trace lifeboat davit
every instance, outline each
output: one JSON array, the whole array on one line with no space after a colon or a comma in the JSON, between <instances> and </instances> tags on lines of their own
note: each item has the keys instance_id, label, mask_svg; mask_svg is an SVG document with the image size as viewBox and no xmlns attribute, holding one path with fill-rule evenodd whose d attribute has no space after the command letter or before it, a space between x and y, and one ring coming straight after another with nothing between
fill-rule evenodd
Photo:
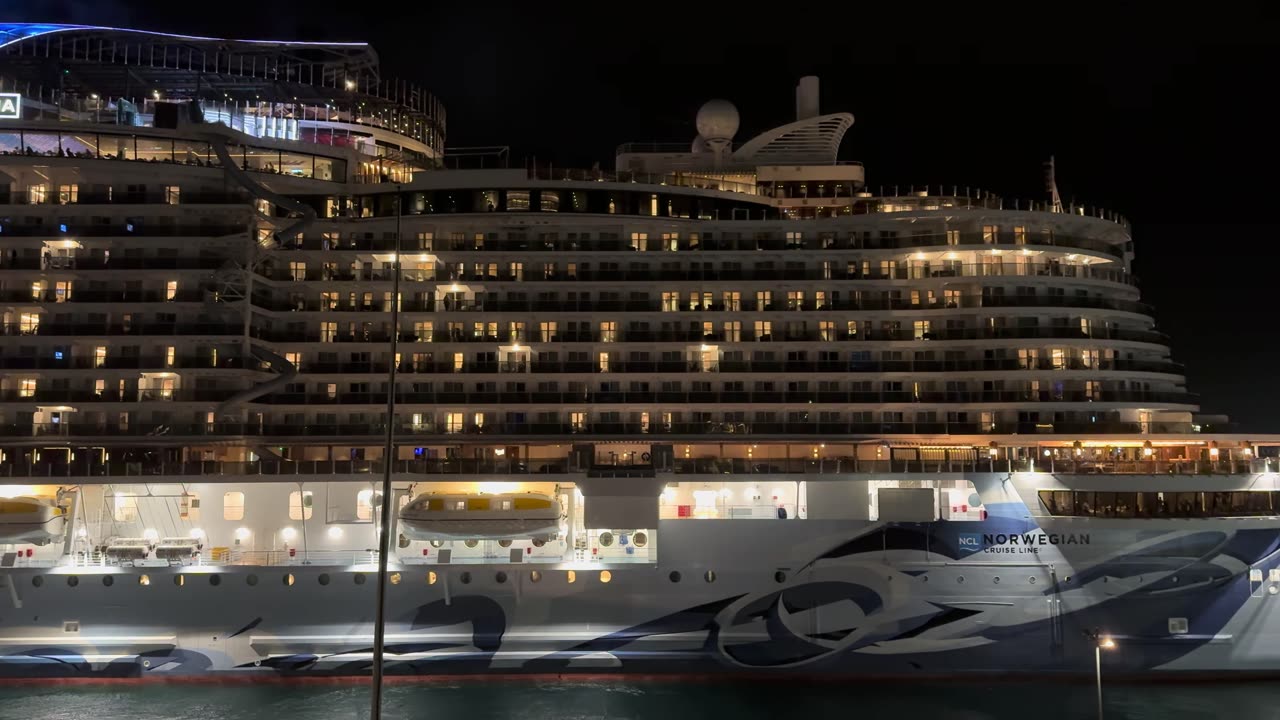
<instances>
[{"instance_id":1,"label":"lifeboat davit","mask_svg":"<svg viewBox=\"0 0 1280 720\"><path fill-rule=\"evenodd\" d=\"M489 494L461 494L432 494L419 496L407 504L400 513L399 518L403 534L413 540L519 539L548 539L558 534L561 511L559 502L549 496L533 493Z\"/></svg>"},{"instance_id":2,"label":"lifeboat davit","mask_svg":"<svg viewBox=\"0 0 1280 720\"><path fill-rule=\"evenodd\" d=\"M65 510L57 505L54 499L26 497L0 499L0 543L29 543L37 545L45 545L63 538L66 524Z\"/></svg>"}]
</instances>

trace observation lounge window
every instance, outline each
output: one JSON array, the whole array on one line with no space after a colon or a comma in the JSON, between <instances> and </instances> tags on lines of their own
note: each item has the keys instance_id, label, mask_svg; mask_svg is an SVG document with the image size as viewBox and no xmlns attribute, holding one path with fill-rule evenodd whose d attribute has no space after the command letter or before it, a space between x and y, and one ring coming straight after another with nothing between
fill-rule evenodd
<instances>
[{"instance_id":1,"label":"observation lounge window","mask_svg":"<svg viewBox=\"0 0 1280 720\"><path fill-rule=\"evenodd\" d=\"M526 190L509 190L507 193L507 211L515 212L522 211L527 211L531 210L530 192Z\"/></svg>"},{"instance_id":2,"label":"observation lounge window","mask_svg":"<svg viewBox=\"0 0 1280 720\"><path fill-rule=\"evenodd\" d=\"M1107 518L1273 517L1280 514L1280 490L1164 492L1105 492L1058 490L1041 490L1038 494L1042 509L1050 515Z\"/></svg>"}]
</instances>

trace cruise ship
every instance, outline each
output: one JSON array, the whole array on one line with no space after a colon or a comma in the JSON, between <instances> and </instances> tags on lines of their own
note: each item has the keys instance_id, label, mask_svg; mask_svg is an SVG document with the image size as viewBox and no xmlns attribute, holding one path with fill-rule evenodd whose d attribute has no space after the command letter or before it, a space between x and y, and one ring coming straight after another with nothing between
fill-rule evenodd
<instances>
[{"instance_id":1,"label":"cruise ship","mask_svg":"<svg viewBox=\"0 0 1280 720\"><path fill-rule=\"evenodd\" d=\"M966 186L873 186L863 165L838 158L853 115L820 110L818 79L798 80L794 121L746 138L732 103L713 99L695 111L696 137L618 147L615 170L509 166L502 151L449 150L444 107L423 88L386 76L369 44L222 39L83 25L0 24L0 677L168 678L212 674L260 679L371 673L380 561L385 560L387 674L780 673L900 678L977 673L1091 673L1101 637L1107 671L1151 674L1280 672L1280 436L1234 434L1224 417L1203 415L1136 285L1131 228L1119 214L1060 201L1051 180L1039 199L1015 200Z\"/></svg>"}]
</instances>

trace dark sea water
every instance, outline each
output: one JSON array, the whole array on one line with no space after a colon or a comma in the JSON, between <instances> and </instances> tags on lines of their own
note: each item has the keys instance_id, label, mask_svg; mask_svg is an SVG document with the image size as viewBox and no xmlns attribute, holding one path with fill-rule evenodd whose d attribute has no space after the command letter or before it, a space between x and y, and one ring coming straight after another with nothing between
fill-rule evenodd
<instances>
[{"instance_id":1,"label":"dark sea water","mask_svg":"<svg viewBox=\"0 0 1280 720\"><path fill-rule=\"evenodd\" d=\"M796 683L781 679L755 683L650 681L560 681L550 682L470 679L456 682L398 683L386 688L384 719L487 720L492 718L593 720L606 719L648 720L793 718L894 719L936 718L1045 720L1096 717L1094 686L1081 682L1056 684L1021 682L954 684L887 684ZM0 685L0 718L7 720L322 720L368 717L368 687L360 684L165 684L41 685ZM1280 720L1280 683L1255 682L1243 684L1178 684L1112 685L1105 689L1106 717L1163 720L1226 718L1233 720Z\"/></svg>"}]
</instances>

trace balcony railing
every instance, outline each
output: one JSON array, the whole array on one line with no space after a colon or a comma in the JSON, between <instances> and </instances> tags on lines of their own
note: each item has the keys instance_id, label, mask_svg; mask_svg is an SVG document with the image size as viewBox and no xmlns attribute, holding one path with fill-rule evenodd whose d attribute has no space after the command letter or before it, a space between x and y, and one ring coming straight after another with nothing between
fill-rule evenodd
<instances>
[{"instance_id":1,"label":"balcony railing","mask_svg":"<svg viewBox=\"0 0 1280 720\"><path fill-rule=\"evenodd\" d=\"M243 325L207 323L136 323L132 324L112 323L67 323L44 322L36 324L8 323L1 325L5 336L55 336L60 337L87 336L243 336L244 330Z\"/></svg>"},{"instance_id":2,"label":"balcony railing","mask_svg":"<svg viewBox=\"0 0 1280 720\"><path fill-rule=\"evenodd\" d=\"M577 404L684 404L705 405L734 404L855 405L912 404L1075 403L1141 403L1145 405L1175 404L1194 405L1200 401L1197 395L1183 392L1162 392L1107 390L1089 393L1082 390L1048 391L857 391L622 391L591 391L582 392L397 392L397 402L406 405L548 405ZM273 393L257 400L262 403L303 406L310 405L351 404L380 405L386 402L386 392L302 392L298 393Z\"/></svg>"},{"instance_id":3,"label":"balcony railing","mask_svg":"<svg viewBox=\"0 0 1280 720\"><path fill-rule=\"evenodd\" d=\"M665 470L679 476L764 476L891 473L1042 472L1061 474L1213 475L1274 473L1280 471L1280 457L1095 462L1052 457L1035 459L992 458L941 460L868 460L851 457L804 459L722 457L718 458L676 459ZM84 459L71 462L0 462L0 477L45 478L86 477L134 477L177 476L198 478L207 483L223 477L228 481L251 477L279 477L283 482L298 476L318 476L327 480L342 475L382 476L385 466L379 461L256 461L132 462L114 461L103 463ZM575 465L570 457L535 458L519 461L459 459L396 460L391 469L394 475L452 476L457 475L545 475L586 474L586 469ZM652 465L640 468L653 471Z\"/></svg>"},{"instance_id":4,"label":"balcony railing","mask_svg":"<svg viewBox=\"0 0 1280 720\"><path fill-rule=\"evenodd\" d=\"M641 282L676 281L717 282L721 281L852 280L912 280L934 278L976 277L1054 277L1099 280L1130 285L1137 284L1132 275L1124 270L1098 266L1031 263L1024 265L1008 262L998 265L975 263L956 263L943 266L904 266L884 269L874 267L867 270L842 268L744 268L736 269L694 268L647 270L575 270L572 274L558 269L554 272L535 272L529 268L517 276L505 270L483 273L450 271L443 265L426 269L404 269L401 280L408 282L509 282L532 283L559 282ZM313 261L305 271L296 271L291 268L263 266L256 271L260 277L283 282L392 282L392 270L363 268L359 273L338 268L326 269Z\"/></svg>"},{"instance_id":5,"label":"balcony railing","mask_svg":"<svg viewBox=\"0 0 1280 720\"><path fill-rule=\"evenodd\" d=\"M593 437L607 438L648 436L679 437L721 437L754 436L802 437L830 441L838 437L869 438L891 435L982 435L1039 434L1100 435L1155 433L1190 433L1198 430L1190 423L1152 423L1145 426L1134 422L950 422L941 420L924 422L777 421L737 422L705 421L663 423L621 422L525 422L448 425L397 423L397 433L404 444L434 438L446 441L479 440L486 437L564 438L584 441ZM151 438L316 437L384 438L385 422L375 420L359 423L199 423L195 424L113 423L0 424L0 436L11 437Z\"/></svg>"}]
</instances>

